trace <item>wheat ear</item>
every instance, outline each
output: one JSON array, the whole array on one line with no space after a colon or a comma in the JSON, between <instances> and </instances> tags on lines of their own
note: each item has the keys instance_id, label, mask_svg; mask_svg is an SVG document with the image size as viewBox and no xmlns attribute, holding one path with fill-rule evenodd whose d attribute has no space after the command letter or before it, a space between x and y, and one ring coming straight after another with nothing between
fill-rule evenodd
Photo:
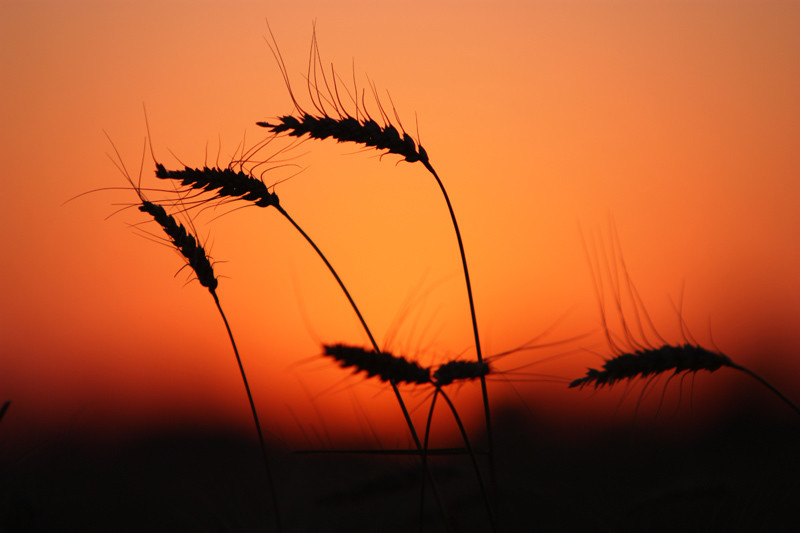
<instances>
[{"instance_id":1,"label":"wheat ear","mask_svg":"<svg viewBox=\"0 0 800 533\"><path fill-rule=\"evenodd\" d=\"M142 191L140 184L134 183L128 172L116 147L109 138L119 163L112 160L133 188L140 201L139 210L150 215L162 228L171 241L171 243L185 259L195 273L200 284L208 289L222 318L235 355L246 392L259 439L259 444L267 478L269 494L274 513L277 530L282 532L282 524L275 485L261 425L240 355L229 324L216 292L218 284L211 261L204 248L193 234L189 231L160 205L147 200Z\"/></svg>"},{"instance_id":2,"label":"wheat ear","mask_svg":"<svg viewBox=\"0 0 800 533\"><path fill-rule=\"evenodd\" d=\"M321 65L315 31L312 37L312 50L307 77L308 93L316 112L307 112L301 107L292 90L287 69L281 55L275 38L270 29L272 41L268 43L280 70L294 106L296 113L279 117L274 121L261 121L256 124L269 129L274 133L298 137L306 135L313 139L333 138L340 142L352 142L403 156L407 162L421 162L435 179L445 200L456 236L464 274L476 351L477 362L482 363L483 359L472 289L463 242L451 201L442 181L434 169L424 148L404 131L395 110L394 114L401 129L393 126L379 99L374 84L372 90L383 124L381 125L369 115L362 90L360 110L358 89L354 82L351 99L355 106L354 112L349 112L340 97L336 74L331 67L331 83L327 79L324 68L316 68ZM496 472L494 460L494 443L488 394L485 376L480 376L482 396L486 425L492 486L496 488Z\"/></svg>"},{"instance_id":3,"label":"wheat ear","mask_svg":"<svg viewBox=\"0 0 800 533\"><path fill-rule=\"evenodd\" d=\"M623 257L614 220L609 219L611 255L610 259L601 244L606 275L623 332L623 342L615 340L610 331L606 317L604 294L604 278L594 241L592 241L594 260L590 256L585 239L581 230L583 248L590 271L603 327L609 347L615 355L604 363L601 370L589 368L585 376L574 380L569 384L570 388L581 388L592 383L595 389L613 385L622 380L632 380L638 378L651 378L670 371L673 376L701 371L714 372L723 367L735 369L745 373L769 389L797 413L800 414L800 408L766 380L750 370L733 362L730 358L717 350L710 350L698 345L689 332L678 308L679 324L686 342L678 345L668 344L655 328L629 273ZM639 335L638 340L623 313L622 293L621 286L624 282L635 313L636 325ZM658 339L657 347L649 340L639 314L640 310L653 335Z\"/></svg>"},{"instance_id":4,"label":"wheat ear","mask_svg":"<svg viewBox=\"0 0 800 533\"><path fill-rule=\"evenodd\" d=\"M618 354L604 363L601 370L590 368L584 377L574 380L569 384L570 388L580 388L592 384L595 389L613 385L619 381L650 377L672 371L672 376L697 372L703 370L711 373L723 367L735 369L745 373L755 379L775 394L799 415L800 409L775 387L758 375L745 367L737 364L724 354L695 345L687 343L682 345L663 345L659 347Z\"/></svg>"}]
</instances>

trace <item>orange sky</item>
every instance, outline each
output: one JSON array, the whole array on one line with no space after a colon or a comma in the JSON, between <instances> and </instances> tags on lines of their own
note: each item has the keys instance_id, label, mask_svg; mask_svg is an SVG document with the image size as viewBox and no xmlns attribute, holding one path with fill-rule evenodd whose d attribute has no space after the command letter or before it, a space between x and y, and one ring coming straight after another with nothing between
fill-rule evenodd
<instances>
[{"instance_id":1,"label":"orange sky","mask_svg":"<svg viewBox=\"0 0 800 533\"><path fill-rule=\"evenodd\" d=\"M0 8L3 137L0 150L7 201L2 212L2 278L6 283L1 323L0 400L13 400L3 424L18 434L67 433L100 428L112 434L149 424L250 425L246 399L222 324L207 291L189 279L175 253L142 237L130 225L146 220L132 209L107 217L136 198L130 190L102 191L63 203L86 190L126 185L109 159L108 131L130 171L137 172L145 133L142 103L146 104L156 156L168 166L203 164L206 149L229 159L245 133L250 145L265 135L255 122L292 111L290 98L264 39L268 17L297 90L301 94L313 19L324 58L350 81L353 62L360 87L370 78L382 92L389 90L406 127L418 133L453 200L467 248L484 351L490 355L521 344L570 311L546 340L554 341L590 331L592 336L553 349L512 355L496 363L502 371L560 353L557 362L528 369L573 379L607 352L579 231L608 238L608 214L614 217L628 267L660 332L677 343L681 332L671 303L684 295L683 316L700 343L710 345L709 324L718 348L799 399L800 233L797 133L800 126L800 4L787 2L473 2L403 3L401 8L360 2L145 2L4 2ZM429 365L473 350L467 303L452 229L438 188L422 167L335 143L304 143L289 154L302 173L277 187L283 205L328 254L381 342ZM395 398L380 385L355 378L319 357L319 342L367 342L336 284L307 245L277 213L248 209L216 219L208 212L196 220L222 275L219 291L268 426L294 444L305 443L292 412L307 434L363 435L359 420L375 426L387 445L406 440ZM571 421L613 413L623 388L589 396L552 383L515 383L530 408L544 416ZM681 417L703 417L700 397L711 414L736 392L756 385L724 371L695 381L694 414L685 406ZM455 396L476 428L477 387L467 385ZM495 404L522 402L506 381L491 387ZM426 400L423 390L408 395L413 407ZM149 159L143 172L153 185Z\"/></svg>"}]
</instances>

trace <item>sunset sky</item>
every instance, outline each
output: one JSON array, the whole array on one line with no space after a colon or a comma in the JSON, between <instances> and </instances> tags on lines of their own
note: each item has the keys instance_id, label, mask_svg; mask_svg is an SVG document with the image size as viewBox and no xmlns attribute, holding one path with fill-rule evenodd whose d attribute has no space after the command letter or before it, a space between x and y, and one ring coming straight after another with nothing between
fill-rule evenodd
<instances>
[{"instance_id":1,"label":"sunset sky","mask_svg":"<svg viewBox=\"0 0 800 533\"><path fill-rule=\"evenodd\" d=\"M249 409L225 329L208 292L193 279L174 251L153 241L160 229L133 208L137 198L113 163L115 146L134 180L139 172L146 134L144 103L156 158L170 168L230 161L242 141L248 148L269 135L254 123L292 112L291 99L266 40L268 19L301 105L309 102L304 79L314 21L322 60L335 68L348 88L374 83L388 108L388 91L405 128L420 139L449 192L464 236L484 351L488 355L511 349L549 330L538 342L571 341L498 359L490 393L495 407L518 406L567 425L605 416L631 420L617 410L625 386L593 394L565 388L608 353L581 235L609 249L612 216L627 266L657 329L670 342L683 342L676 307L699 343L717 347L800 402L800 149L800 4L795 2L334 2L214 1L3 2L0 11L3 186L11 200L2 208L0 274L5 283L0 326L0 400L13 402L0 429L23 438L93 432L112 437L160 426L251 427ZM442 196L424 167L359 147L307 141L280 156L292 165L261 174L267 185L292 176L275 187L283 206L328 255L384 347L428 365L475 355L458 250ZM388 387L341 369L321 356L321 343L367 344L367 339L335 282L308 245L276 211L250 209L195 212L195 223L220 275L219 292L268 430L291 446L324 446L353 439L374 443L369 424L386 446L408 443L400 412ZM689 407L690 380L670 382L666 401L681 420L713 416L741 391L759 390L747 377L724 369L714 376L698 375ZM480 431L479 387L468 383L454 394L473 430ZM428 390L410 388L405 393L415 417L424 420ZM652 421L665 380L660 380L638 413ZM144 158L143 187L157 187L152 159ZM792 413L764 389L762 399L781 417ZM640 384L622 404L632 412L638 401ZM528 383L527 371L562 378ZM265 158L288 142L280 138L262 152ZM552 361L511 372L552 355Z\"/></svg>"}]
</instances>

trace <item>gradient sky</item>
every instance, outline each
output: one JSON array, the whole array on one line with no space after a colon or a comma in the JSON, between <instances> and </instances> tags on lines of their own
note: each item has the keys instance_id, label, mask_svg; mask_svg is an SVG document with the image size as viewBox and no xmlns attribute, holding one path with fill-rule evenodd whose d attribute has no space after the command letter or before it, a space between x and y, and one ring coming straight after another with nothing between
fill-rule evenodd
<instances>
[{"instance_id":1,"label":"gradient sky","mask_svg":"<svg viewBox=\"0 0 800 533\"><path fill-rule=\"evenodd\" d=\"M398 3L340 2L5 2L0 7L3 186L11 199L2 209L0 274L5 283L0 330L0 400L13 400L2 428L19 435L130 432L149 425L251 425L244 392L220 318L207 291L191 280L174 252L147 239L132 225L147 220L134 210L116 211L136 200L112 162L107 132L132 174L137 175L146 133L142 104L146 104L155 155L168 166L201 165L207 156L229 160L244 135L249 146L265 136L255 122L292 111L291 101L265 40L268 18L300 97L314 20L321 52L345 79L372 80L384 95L388 89L407 130L416 131L451 195L465 240L485 353L492 354L520 345L562 319L544 341L557 341L590 331L582 340L497 360L498 370L510 370L554 354L556 361L525 369L573 379L608 353L579 229L608 243L610 215L614 218L627 266L659 331L674 343L682 340L674 304L683 297L682 315L700 344L716 346L799 400L800 312L800 149L800 4L793 2L411 2ZM356 299L381 344L428 364L474 354L464 284L449 218L435 183L422 167L353 146L305 142L286 155L301 173L276 187L282 203L328 255ZM217 219L205 212L196 221L222 276L219 291L268 427L294 445L319 444L327 430L335 439L361 438L370 423L386 444L406 441L399 410L385 387L353 377L320 357L320 342L367 343L336 284L310 249L277 213L245 208ZM568 391L562 382L514 383L530 410L568 423L614 413L624 389L596 393ZM697 376L692 413L684 395L681 417L704 417L753 384L724 370L714 376ZM465 385L456 396L472 425L478 427L476 386ZM523 402L506 381L491 384L496 406ZM426 400L423 390L407 395L413 407ZM152 161L145 159L144 180L152 186ZM108 187L119 188L65 201L80 193ZM786 408L763 392L781 416ZM678 403L676 379L668 401ZM635 407L638 388L625 403ZM274 182L292 172L276 170Z\"/></svg>"}]
</instances>

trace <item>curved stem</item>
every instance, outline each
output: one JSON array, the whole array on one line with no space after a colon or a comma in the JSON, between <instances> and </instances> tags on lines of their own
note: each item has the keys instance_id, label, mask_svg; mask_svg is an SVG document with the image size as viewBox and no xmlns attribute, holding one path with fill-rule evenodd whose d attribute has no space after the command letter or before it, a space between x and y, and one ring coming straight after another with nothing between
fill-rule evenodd
<instances>
[{"instance_id":1,"label":"curved stem","mask_svg":"<svg viewBox=\"0 0 800 533\"><path fill-rule=\"evenodd\" d=\"M218 297L214 289L209 289L225 325L232 346L234 351L241 375L246 391L252 414L258 435L263 460L267 476L270 495L275 514L276 527L278 531L282 531L282 527L275 486L269 461L264 438L254 402L242 362L230 327L226 317L223 311Z\"/></svg>"},{"instance_id":2,"label":"curved stem","mask_svg":"<svg viewBox=\"0 0 800 533\"><path fill-rule=\"evenodd\" d=\"M474 468L482 495L489 515L492 531L497 530L495 517L492 506L489 500L488 494L484 485L477 462L475 453L471 445L465 429L454 405L448 396L441 387L437 386L437 390L442 396L449 406L455 420L460 431Z\"/></svg>"},{"instance_id":3,"label":"curved stem","mask_svg":"<svg viewBox=\"0 0 800 533\"><path fill-rule=\"evenodd\" d=\"M738 365L734 363L727 366L742 371L755 379L774 393L796 412L800 415L800 408L791 401L776 388L757 374L744 367Z\"/></svg>"},{"instance_id":4,"label":"curved stem","mask_svg":"<svg viewBox=\"0 0 800 533\"><path fill-rule=\"evenodd\" d=\"M424 440L421 454L422 466L424 470L427 468L427 459L430 431L435 405L440 389L436 386L432 399L426 424ZM423 480L420 503L420 525L419 523L420 533L423 529L423 515L425 495L425 485Z\"/></svg>"},{"instance_id":5,"label":"curved stem","mask_svg":"<svg viewBox=\"0 0 800 533\"><path fill-rule=\"evenodd\" d=\"M306 240L312 247L325 264L339 285L357 316L373 347L376 352L381 352L377 344L363 317L349 292L333 267L322 252L315 243L304 231L290 216L280 205L274 206L295 228Z\"/></svg>"},{"instance_id":6,"label":"curved stem","mask_svg":"<svg viewBox=\"0 0 800 533\"><path fill-rule=\"evenodd\" d=\"M422 162L425 167L434 177L443 195L448 208L456 235L461 258L470 310L474 338L476 350L476 355L478 362L483 362L482 350L479 335L472 289L462 237L450 199L440 178L429 162L426 160ZM490 474L492 487L496 490L496 474L494 454L494 440L492 428L488 392L485 376L481 375L480 379L486 427L488 444Z\"/></svg>"}]
</instances>

